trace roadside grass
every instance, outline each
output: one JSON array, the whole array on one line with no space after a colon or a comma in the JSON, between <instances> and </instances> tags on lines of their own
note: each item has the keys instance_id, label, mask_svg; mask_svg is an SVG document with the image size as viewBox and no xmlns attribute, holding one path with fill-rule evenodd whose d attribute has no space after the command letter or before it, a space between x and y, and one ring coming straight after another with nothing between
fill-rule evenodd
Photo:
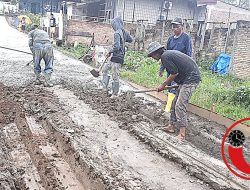
<instances>
[{"instance_id":1,"label":"roadside grass","mask_svg":"<svg viewBox=\"0 0 250 190\"><path fill-rule=\"evenodd\" d=\"M202 77L202 81L196 90L191 99L191 103L200 107L211 110L213 108L214 111L219 114L232 119L237 120L248 117L250 117L250 81L242 80L236 78L230 75L222 76L216 74L212 74L209 69L212 63L212 62L202 60L198 62L199 67L201 71ZM145 53L128 50L126 54L125 60L125 64L123 65L121 74L122 78L143 86L150 88L156 88L163 82L166 77L166 71L163 77L158 76L160 64L159 63L150 58L147 57ZM78 58L85 53L87 47L81 46L76 47L78 48L63 49L63 52L66 52L72 56ZM250 122L245 122L249 125L250 125Z\"/></svg>"},{"instance_id":2,"label":"roadside grass","mask_svg":"<svg viewBox=\"0 0 250 190\"><path fill-rule=\"evenodd\" d=\"M59 50L67 55L75 58L78 59L87 53L88 47L83 45L79 45L75 48L65 47L55 47Z\"/></svg>"}]
</instances>

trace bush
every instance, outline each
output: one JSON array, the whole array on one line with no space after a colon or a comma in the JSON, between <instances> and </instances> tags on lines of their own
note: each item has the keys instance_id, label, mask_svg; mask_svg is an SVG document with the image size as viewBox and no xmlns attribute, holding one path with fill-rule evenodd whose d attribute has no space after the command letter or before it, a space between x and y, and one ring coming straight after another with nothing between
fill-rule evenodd
<instances>
[{"instance_id":1,"label":"bush","mask_svg":"<svg viewBox=\"0 0 250 190\"><path fill-rule=\"evenodd\" d=\"M249 109L250 103L250 88L245 86L242 86L240 87L230 91L229 94L228 99L230 102L230 104L237 105L241 105L241 106L246 108Z\"/></svg>"},{"instance_id":2,"label":"bush","mask_svg":"<svg viewBox=\"0 0 250 190\"><path fill-rule=\"evenodd\" d=\"M136 51L128 50L126 53L125 60L123 68L126 70L131 71L137 71L138 68L143 67L146 65L148 65L157 64L155 63L157 62L152 59L147 57L147 55L145 53Z\"/></svg>"},{"instance_id":3,"label":"bush","mask_svg":"<svg viewBox=\"0 0 250 190\"><path fill-rule=\"evenodd\" d=\"M214 61L210 59L201 59L197 61L197 65L203 70L210 71L211 69L211 67Z\"/></svg>"},{"instance_id":4,"label":"bush","mask_svg":"<svg viewBox=\"0 0 250 190\"><path fill-rule=\"evenodd\" d=\"M39 27L40 23L40 20L42 16L38 14L34 15L36 14L29 13L24 14L26 15L31 19L32 23L30 24L27 25L26 28L27 31L30 31L31 27L32 24L37 24Z\"/></svg>"},{"instance_id":5,"label":"bush","mask_svg":"<svg viewBox=\"0 0 250 190\"><path fill-rule=\"evenodd\" d=\"M86 55L89 48L90 47L88 47L85 45L81 44L76 47L67 46L61 47L59 49L68 55L69 55L77 59L78 59L83 56ZM91 53L90 51L87 53Z\"/></svg>"}]
</instances>

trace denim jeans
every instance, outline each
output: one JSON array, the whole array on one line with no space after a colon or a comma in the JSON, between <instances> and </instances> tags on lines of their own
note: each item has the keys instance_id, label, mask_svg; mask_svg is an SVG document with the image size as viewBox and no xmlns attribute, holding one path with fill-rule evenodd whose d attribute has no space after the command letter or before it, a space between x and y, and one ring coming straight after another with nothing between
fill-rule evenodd
<instances>
[{"instance_id":1,"label":"denim jeans","mask_svg":"<svg viewBox=\"0 0 250 190\"><path fill-rule=\"evenodd\" d=\"M54 58L52 45L49 43L34 43L33 48L33 52L34 66L34 70L35 74L40 74L41 72L41 65L40 65L42 58L45 62L45 67L44 72L47 74L51 74L53 71L53 64Z\"/></svg>"}]
</instances>

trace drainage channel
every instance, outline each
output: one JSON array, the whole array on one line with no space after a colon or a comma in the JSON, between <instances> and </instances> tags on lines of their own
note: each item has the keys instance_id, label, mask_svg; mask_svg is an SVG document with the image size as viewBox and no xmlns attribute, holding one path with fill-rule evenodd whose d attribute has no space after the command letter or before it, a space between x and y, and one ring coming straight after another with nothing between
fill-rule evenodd
<instances>
[{"instance_id":1,"label":"drainage channel","mask_svg":"<svg viewBox=\"0 0 250 190\"><path fill-rule=\"evenodd\" d=\"M23 155L23 161L21 164L33 163L32 167L24 167L28 170L25 172L27 175L27 184L30 189L61 189L82 190L86 190L78 180L76 176L66 161L62 157L55 146L49 142L49 139L45 130L36 122L34 118L30 117L17 117L15 122L17 127L11 128L16 132L7 134L13 134L8 136L12 138L12 139L21 135L22 139L22 141L26 147L28 153L22 154L23 148L18 150L16 155L20 154ZM11 131L9 127L7 131ZM20 135L16 136L19 132ZM22 144L21 147L25 147ZM29 176L30 173L33 176Z\"/></svg>"}]
</instances>

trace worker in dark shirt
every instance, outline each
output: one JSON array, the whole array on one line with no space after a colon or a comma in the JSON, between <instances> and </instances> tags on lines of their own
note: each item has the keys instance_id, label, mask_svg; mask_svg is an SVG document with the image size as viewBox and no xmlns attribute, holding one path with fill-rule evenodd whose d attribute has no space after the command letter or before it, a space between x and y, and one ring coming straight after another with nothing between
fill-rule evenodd
<instances>
[{"instance_id":1,"label":"worker in dark shirt","mask_svg":"<svg viewBox=\"0 0 250 190\"><path fill-rule=\"evenodd\" d=\"M173 50L165 50L165 48L157 42L151 42L148 47L148 56L153 58L156 60L161 60L161 63L168 73L169 74L167 78L163 83L163 84L158 87L158 92L163 91L165 86L170 85L172 81L176 82L179 86L175 97L172 103L170 114L170 122L168 126L163 129L166 132L171 133L175 133L175 127L179 129L179 133L178 138L181 140L185 140L186 132L186 128L188 124L187 119L187 106L192 94L198 85L201 79L199 70L197 65L193 59L185 54L179 51Z\"/></svg>"},{"instance_id":2,"label":"worker in dark shirt","mask_svg":"<svg viewBox=\"0 0 250 190\"><path fill-rule=\"evenodd\" d=\"M192 42L190 37L187 33L183 32L183 23L181 18L175 18L172 22L172 28L174 35L170 36L168 39L166 47L167 50L176 50L181 52L191 57L192 57ZM160 69L159 76L162 77L163 76L164 68L162 64L160 67ZM174 89L172 89L168 91L174 94L176 94L176 90ZM175 85L174 81L171 85Z\"/></svg>"}]
</instances>

